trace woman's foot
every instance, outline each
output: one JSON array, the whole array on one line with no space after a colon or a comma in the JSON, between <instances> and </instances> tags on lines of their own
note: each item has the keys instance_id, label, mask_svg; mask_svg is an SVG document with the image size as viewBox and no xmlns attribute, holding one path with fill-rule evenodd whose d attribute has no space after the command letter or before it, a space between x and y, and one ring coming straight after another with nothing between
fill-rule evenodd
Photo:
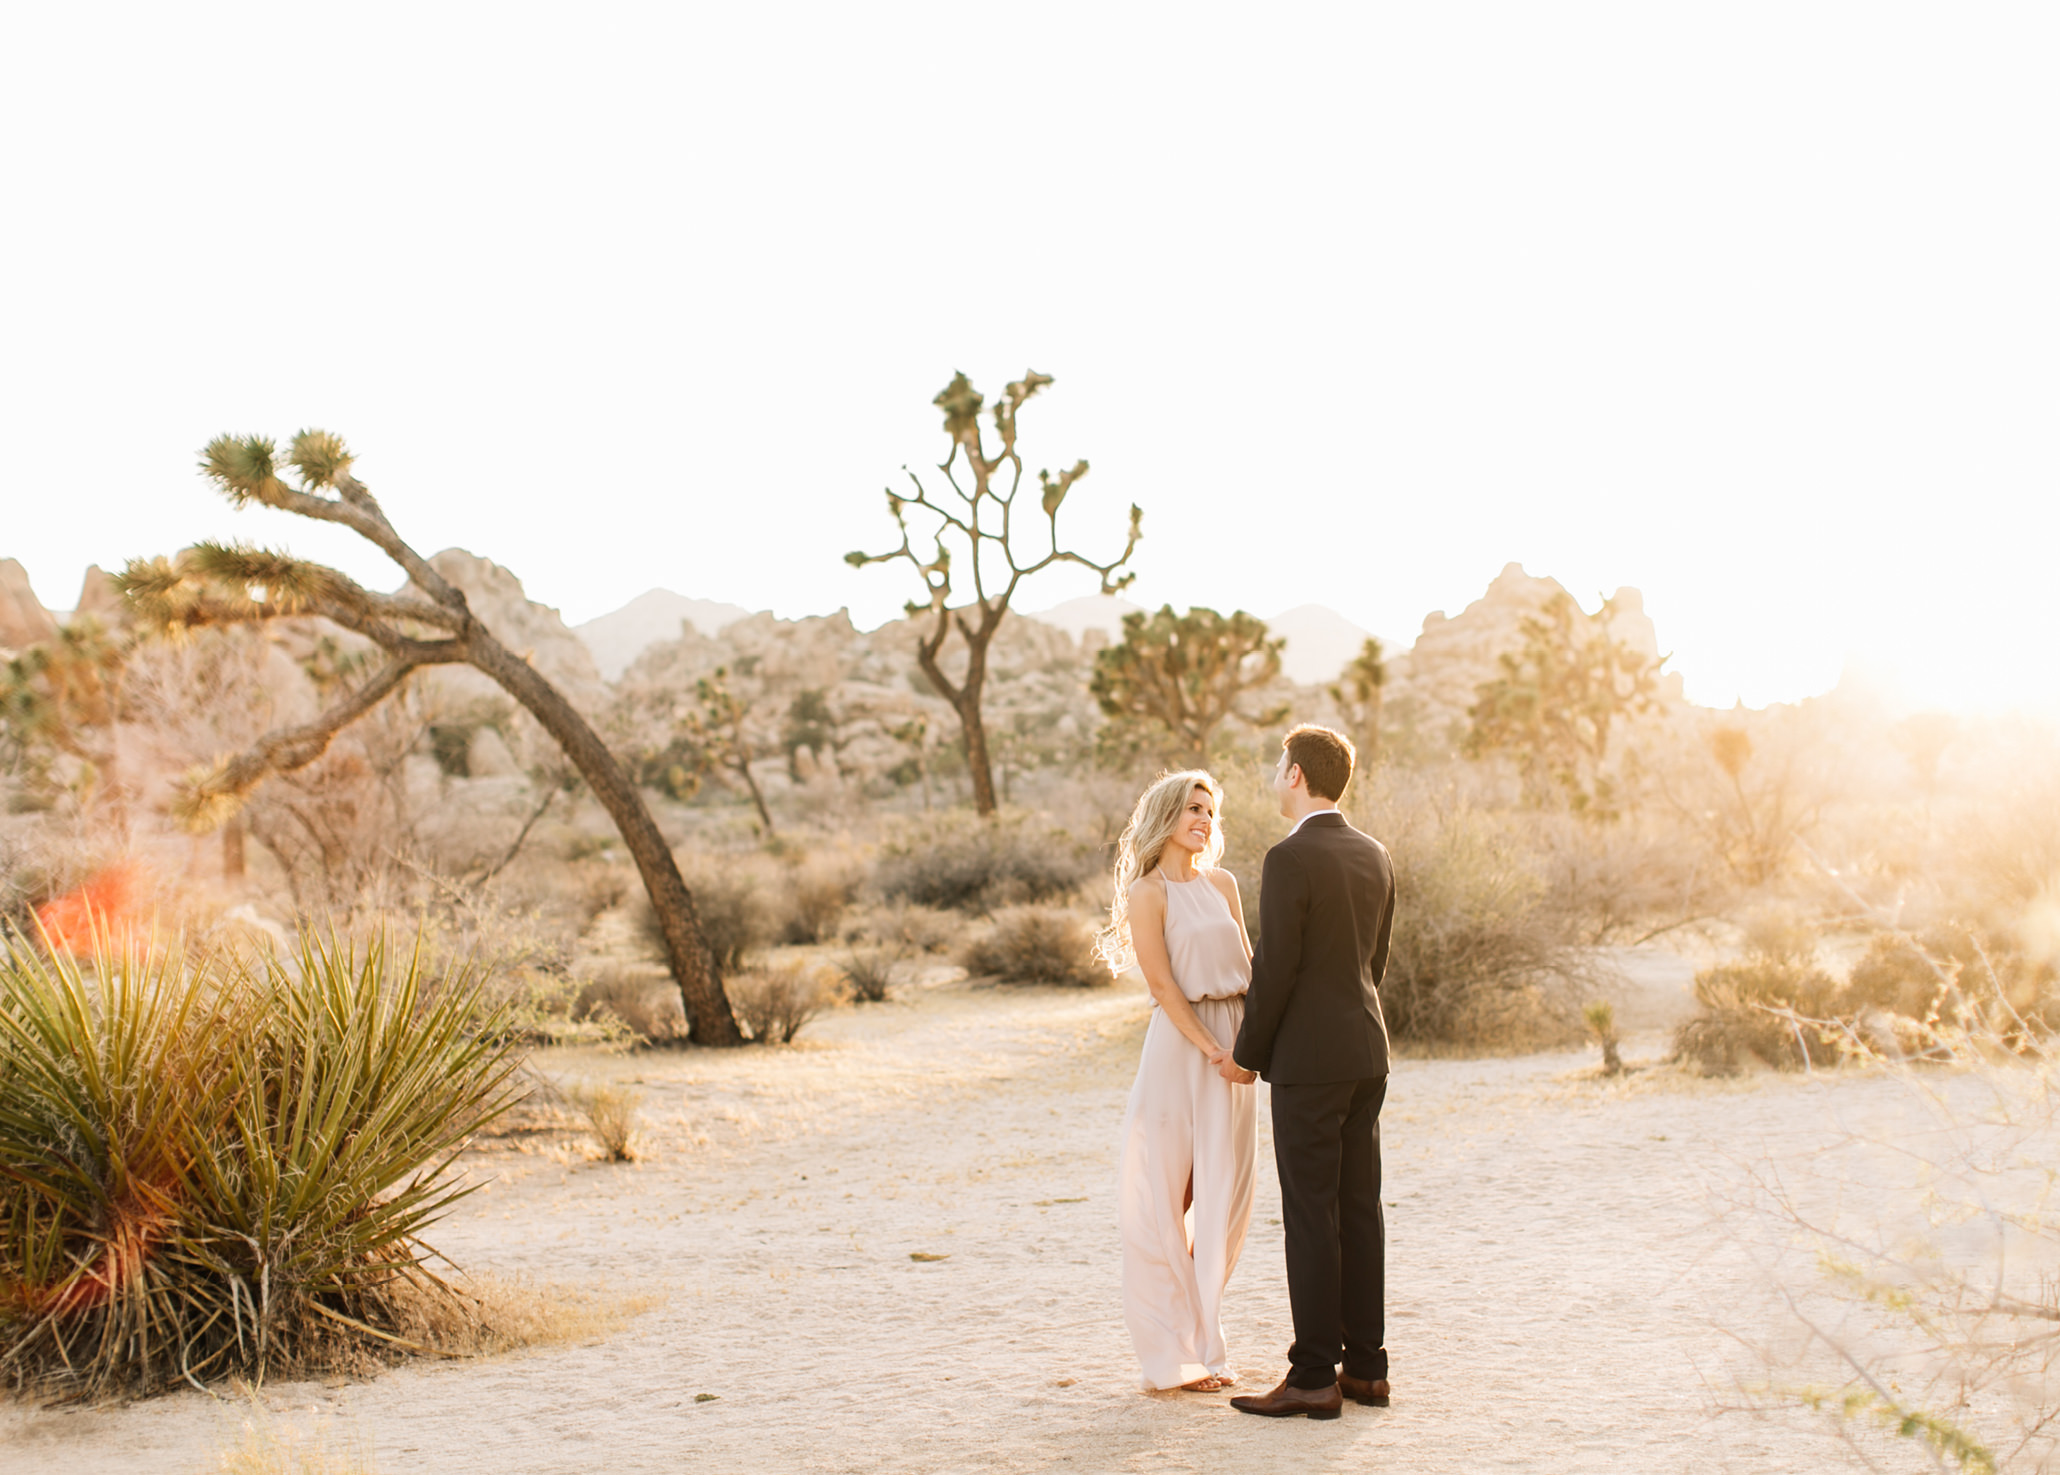
<instances>
[{"instance_id":1,"label":"woman's foot","mask_svg":"<svg viewBox=\"0 0 2060 1475\"><path fill-rule=\"evenodd\" d=\"M1227 1375L1209 1375L1195 1381L1180 1385L1180 1391L1209 1392L1221 1391L1235 1385L1235 1378Z\"/></svg>"}]
</instances>

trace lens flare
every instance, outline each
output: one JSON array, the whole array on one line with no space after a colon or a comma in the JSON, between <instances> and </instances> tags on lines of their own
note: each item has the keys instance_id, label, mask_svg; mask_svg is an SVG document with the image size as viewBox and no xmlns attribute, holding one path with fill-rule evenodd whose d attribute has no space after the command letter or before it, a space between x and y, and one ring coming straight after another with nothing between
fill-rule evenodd
<instances>
[{"instance_id":1,"label":"lens flare","mask_svg":"<svg viewBox=\"0 0 2060 1475\"><path fill-rule=\"evenodd\" d=\"M143 890L141 869L134 860L123 860L110 866L78 888L53 899L36 908L35 917L51 949L79 953L93 950L96 928L113 935L131 925Z\"/></svg>"}]
</instances>

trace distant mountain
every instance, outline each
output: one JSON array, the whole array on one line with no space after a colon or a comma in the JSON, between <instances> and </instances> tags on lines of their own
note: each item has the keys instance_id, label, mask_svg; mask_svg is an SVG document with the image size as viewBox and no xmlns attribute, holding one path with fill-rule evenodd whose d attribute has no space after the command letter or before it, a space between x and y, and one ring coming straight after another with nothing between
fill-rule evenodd
<instances>
[{"instance_id":1,"label":"distant mountain","mask_svg":"<svg viewBox=\"0 0 2060 1475\"><path fill-rule=\"evenodd\" d=\"M1335 681L1344 665L1356 655L1371 633L1323 605L1303 605L1271 617L1266 622L1272 635L1287 639L1283 655L1283 672L1291 681L1301 684Z\"/></svg>"},{"instance_id":2,"label":"distant mountain","mask_svg":"<svg viewBox=\"0 0 2060 1475\"><path fill-rule=\"evenodd\" d=\"M1143 607L1116 596L1088 595L1071 600L1043 611L1031 613L1028 617L1065 631L1078 640L1089 630L1101 630L1112 643L1122 635L1122 616Z\"/></svg>"},{"instance_id":3,"label":"distant mountain","mask_svg":"<svg viewBox=\"0 0 2060 1475\"><path fill-rule=\"evenodd\" d=\"M574 627L574 632L591 652L602 677L613 682L643 650L656 643L677 639L683 622L690 622L700 633L713 637L725 626L753 612L732 604L690 598L662 589L653 589L637 597L622 608Z\"/></svg>"}]
</instances>

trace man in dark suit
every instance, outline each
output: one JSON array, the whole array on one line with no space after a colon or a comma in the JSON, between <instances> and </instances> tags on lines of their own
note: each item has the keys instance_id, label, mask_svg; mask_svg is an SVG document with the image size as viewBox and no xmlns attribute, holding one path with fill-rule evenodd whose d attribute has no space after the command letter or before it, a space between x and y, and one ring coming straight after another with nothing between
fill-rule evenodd
<instances>
[{"instance_id":1,"label":"man in dark suit","mask_svg":"<svg viewBox=\"0 0 2060 1475\"><path fill-rule=\"evenodd\" d=\"M1219 1070L1256 1070L1269 1082L1294 1334L1288 1375L1273 1392L1231 1399L1245 1413L1336 1418L1346 1397L1378 1407L1389 1403L1388 1362L1384 1341L1384 1239L1378 1121L1389 1069L1389 1043L1378 992L1386 965L1394 907L1393 866L1383 845L1349 825L1336 806L1351 776L1355 756L1349 740L1327 729L1304 725L1287 734L1273 782L1282 813L1296 828L1264 857L1259 931L1243 1027Z\"/></svg>"}]
</instances>

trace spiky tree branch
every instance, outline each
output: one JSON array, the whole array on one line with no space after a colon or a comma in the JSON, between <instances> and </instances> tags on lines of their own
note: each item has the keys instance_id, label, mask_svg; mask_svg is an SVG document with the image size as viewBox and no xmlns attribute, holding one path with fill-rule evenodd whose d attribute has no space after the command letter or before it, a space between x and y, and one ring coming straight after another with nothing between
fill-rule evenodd
<instances>
[{"instance_id":1,"label":"spiky tree branch","mask_svg":"<svg viewBox=\"0 0 2060 1475\"><path fill-rule=\"evenodd\" d=\"M929 629L918 637L918 663L931 684L957 711L964 734L976 808L990 816L997 806L981 704L988 651L1021 583L1057 564L1075 564L1099 575L1101 594L1114 594L1132 583L1134 572L1123 572L1141 537L1141 508L1131 505L1126 543L1120 556L1102 563L1059 545L1057 515L1070 490L1090 469L1084 459L1056 475L1040 469L1038 483L1047 536L1043 552L1018 554L1013 517L1026 472L1016 444L1019 409L1054 380L1033 370L1008 386L990 414L999 447L989 455L981 420L984 398L961 372L932 401L942 411L951 449L938 468L949 491L933 496L920 478L905 468L914 496L886 489L888 509L902 537L899 546L877 554L855 551L845 558L854 568L900 560L908 562L922 581L928 598L904 606L910 619L930 615ZM962 543L972 599L953 607L953 555L947 539ZM955 631L966 646L968 666L956 683L943 670L940 654ZM910 525L910 509L936 521L919 535ZM996 562L993 593L989 593L988 564ZM960 467L972 485L970 491L960 483Z\"/></svg>"},{"instance_id":2,"label":"spiky tree branch","mask_svg":"<svg viewBox=\"0 0 2060 1475\"><path fill-rule=\"evenodd\" d=\"M1284 638L1269 637L1265 622L1241 610L1226 616L1200 606L1178 615L1170 605L1149 616L1138 610L1123 617L1123 640L1098 652L1090 689L1105 715L1134 728L1158 726L1171 735L1184 763L1204 765L1215 730L1232 716L1257 726L1279 720L1285 711L1240 712L1240 698L1271 683L1280 673Z\"/></svg>"},{"instance_id":3,"label":"spiky tree branch","mask_svg":"<svg viewBox=\"0 0 2060 1475\"><path fill-rule=\"evenodd\" d=\"M312 722L269 733L244 751L195 776L180 807L194 823L220 823L266 777L313 763L337 733L388 697L421 665L463 663L484 672L534 716L564 752L614 821L637 864L653 906L694 1040L709 1044L739 1044L740 1035L706 947L691 894L643 799L590 724L540 672L501 643L471 612L465 596L399 536L372 495L352 474L352 457L338 436L310 429L294 437L285 460L297 473L298 486L281 478L274 442L261 437L219 437L204 450L202 468L233 505L259 504L351 528L379 548L407 573L413 590L390 596L371 592L332 568L241 544L202 544L177 558L133 561L117 583L142 626L168 636L199 628L314 614L369 638L385 655L388 663Z\"/></svg>"}]
</instances>

